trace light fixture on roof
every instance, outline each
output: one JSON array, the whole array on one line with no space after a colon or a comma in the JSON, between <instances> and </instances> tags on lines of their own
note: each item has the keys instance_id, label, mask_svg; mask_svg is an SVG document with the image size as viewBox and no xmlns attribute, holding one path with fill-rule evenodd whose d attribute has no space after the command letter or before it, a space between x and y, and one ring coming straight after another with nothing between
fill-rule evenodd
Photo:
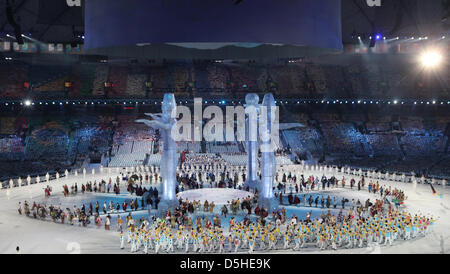
<instances>
[{"instance_id":1,"label":"light fixture on roof","mask_svg":"<svg viewBox=\"0 0 450 274\"><path fill-rule=\"evenodd\" d=\"M421 55L420 60L425 67L429 68L433 68L437 66L441 63L442 59L442 55L439 52L432 50L426 52Z\"/></svg>"}]
</instances>

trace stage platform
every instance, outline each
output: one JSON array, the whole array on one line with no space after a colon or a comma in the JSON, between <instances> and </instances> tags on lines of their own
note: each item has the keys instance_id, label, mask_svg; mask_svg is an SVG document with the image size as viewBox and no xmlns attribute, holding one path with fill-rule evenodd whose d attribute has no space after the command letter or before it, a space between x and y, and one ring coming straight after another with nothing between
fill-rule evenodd
<instances>
[{"instance_id":1,"label":"stage platform","mask_svg":"<svg viewBox=\"0 0 450 274\"><path fill-rule=\"evenodd\" d=\"M208 203L213 202L217 205L221 205L231 203L232 200L240 199L254 196L253 193L241 190L236 189L214 188L204 188L202 189L188 190L177 194L177 198L181 198L184 200L188 199L189 201L200 200L203 204L207 199Z\"/></svg>"}]
</instances>

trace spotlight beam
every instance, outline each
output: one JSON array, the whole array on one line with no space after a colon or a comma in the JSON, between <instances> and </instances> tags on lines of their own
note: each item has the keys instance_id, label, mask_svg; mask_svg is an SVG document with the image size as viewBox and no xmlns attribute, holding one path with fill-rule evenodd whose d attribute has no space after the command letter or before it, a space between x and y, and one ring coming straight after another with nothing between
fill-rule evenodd
<instances>
[{"instance_id":1,"label":"spotlight beam","mask_svg":"<svg viewBox=\"0 0 450 274\"><path fill-rule=\"evenodd\" d=\"M425 52L420 56L420 60L423 66L427 68L434 68L438 66L441 63L442 59L442 55L438 52L434 50L430 50L430 51Z\"/></svg>"}]
</instances>

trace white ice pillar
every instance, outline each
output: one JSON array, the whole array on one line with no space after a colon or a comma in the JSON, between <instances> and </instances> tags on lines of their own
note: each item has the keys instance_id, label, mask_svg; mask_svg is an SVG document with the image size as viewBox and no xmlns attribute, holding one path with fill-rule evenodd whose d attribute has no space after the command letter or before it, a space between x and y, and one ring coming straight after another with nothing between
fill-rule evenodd
<instances>
[{"instance_id":1,"label":"white ice pillar","mask_svg":"<svg viewBox=\"0 0 450 274\"><path fill-rule=\"evenodd\" d=\"M254 189L258 189L259 181L257 176L258 162L258 111L259 97L256 93L246 94L246 109L245 111L247 116L246 120L245 135L247 146L247 152L248 156L247 163L247 176L245 184L244 182L244 187L248 187Z\"/></svg>"},{"instance_id":2,"label":"white ice pillar","mask_svg":"<svg viewBox=\"0 0 450 274\"><path fill-rule=\"evenodd\" d=\"M276 170L276 166L274 150L275 150L274 143L278 141L272 138L276 138L278 131L278 125L275 101L272 94L269 93L264 96L261 110L260 125L259 123L260 129L261 144L260 148L261 152L261 183L260 194L258 203L263 206L268 210L272 210L272 201L274 196L273 191L273 183Z\"/></svg>"}]
</instances>

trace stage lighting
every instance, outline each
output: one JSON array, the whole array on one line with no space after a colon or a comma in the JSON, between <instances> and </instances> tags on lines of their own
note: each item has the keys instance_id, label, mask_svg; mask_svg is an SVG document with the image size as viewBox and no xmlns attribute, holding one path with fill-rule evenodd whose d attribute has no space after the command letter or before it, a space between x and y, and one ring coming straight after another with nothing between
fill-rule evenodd
<instances>
[{"instance_id":1,"label":"stage lighting","mask_svg":"<svg viewBox=\"0 0 450 274\"><path fill-rule=\"evenodd\" d=\"M31 101L29 100L25 100L24 104L26 105L24 106L30 106L31 105Z\"/></svg>"},{"instance_id":2,"label":"stage lighting","mask_svg":"<svg viewBox=\"0 0 450 274\"><path fill-rule=\"evenodd\" d=\"M441 63L442 57L438 52L434 51L430 51L423 53L420 59L421 59L422 64L426 67L430 68L435 67Z\"/></svg>"}]
</instances>

